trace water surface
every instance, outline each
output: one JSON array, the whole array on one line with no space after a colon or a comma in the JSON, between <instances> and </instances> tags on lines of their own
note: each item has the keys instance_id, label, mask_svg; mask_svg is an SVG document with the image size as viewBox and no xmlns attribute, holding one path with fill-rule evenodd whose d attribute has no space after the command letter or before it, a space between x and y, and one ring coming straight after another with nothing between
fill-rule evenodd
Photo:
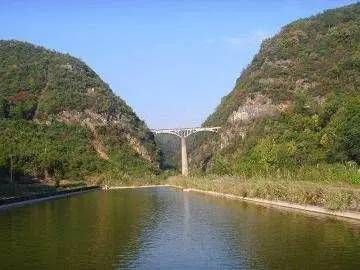
<instances>
[{"instance_id":1,"label":"water surface","mask_svg":"<svg viewBox=\"0 0 360 270\"><path fill-rule=\"evenodd\" d=\"M0 269L157 269L360 269L360 225L322 216L308 215L298 212L271 208L199 194L182 192L167 188L149 188L106 192L100 191L26 206L0 212Z\"/></svg>"}]
</instances>

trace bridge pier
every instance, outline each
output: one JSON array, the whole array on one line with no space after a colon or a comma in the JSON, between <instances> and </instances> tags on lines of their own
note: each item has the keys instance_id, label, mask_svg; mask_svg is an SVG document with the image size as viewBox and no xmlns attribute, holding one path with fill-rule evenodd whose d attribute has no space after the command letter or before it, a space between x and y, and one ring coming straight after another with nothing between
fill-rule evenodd
<instances>
[{"instance_id":1,"label":"bridge pier","mask_svg":"<svg viewBox=\"0 0 360 270\"><path fill-rule=\"evenodd\" d=\"M201 127L199 128L191 128L169 129L165 129L153 130L151 131L155 134L171 134L181 138L181 149L182 171L182 175L184 176L188 176L189 172L188 165L187 150L186 145L186 137L198 132L216 132L221 128L219 127Z\"/></svg>"},{"instance_id":2,"label":"bridge pier","mask_svg":"<svg viewBox=\"0 0 360 270\"><path fill-rule=\"evenodd\" d=\"M184 176L188 176L188 164L187 151L186 142L186 138L187 137L181 136L181 151L182 169L182 175Z\"/></svg>"}]
</instances>

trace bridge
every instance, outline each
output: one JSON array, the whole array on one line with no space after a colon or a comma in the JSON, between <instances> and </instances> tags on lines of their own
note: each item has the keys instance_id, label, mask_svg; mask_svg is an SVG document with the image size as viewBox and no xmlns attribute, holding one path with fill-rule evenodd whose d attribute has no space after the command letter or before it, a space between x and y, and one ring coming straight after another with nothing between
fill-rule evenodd
<instances>
[{"instance_id":1,"label":"bridge","mask_svg":"<svg viewBox=\"0 0 360 270\"><path fill-rule=\"evenodd\" d=\"M182 170L182 175L187 176L188 174L188 160L187 155L186 138L189 136L198 132L216 132L221 128L219 127L200 127L198 128L187 128L165 129L155 129L151 131L155 134L169 134L174 135L180 138L181 140L181 150Z\"/></svg>"}]
</instances>

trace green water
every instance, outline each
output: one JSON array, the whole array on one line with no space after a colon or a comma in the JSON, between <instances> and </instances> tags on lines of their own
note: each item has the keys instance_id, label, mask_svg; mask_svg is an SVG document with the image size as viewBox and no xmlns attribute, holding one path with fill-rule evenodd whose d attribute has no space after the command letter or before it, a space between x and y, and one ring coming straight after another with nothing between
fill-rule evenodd
<instances>
[{"instance_id":1,"label":"green water","mask_svg":"<svg viewBox=\"0 0 360 270\"><path fill-rule=\"evenodd\" d=\"M177 269L360 269L360 225L356 223L346 222L323 216L312 216L297 212L276 209L203 195L178 191L166 188L148 188L150 189L124 190L105 192L99 191L31 205L0 212L0 269Z\"/></svg>"}]
</instances>

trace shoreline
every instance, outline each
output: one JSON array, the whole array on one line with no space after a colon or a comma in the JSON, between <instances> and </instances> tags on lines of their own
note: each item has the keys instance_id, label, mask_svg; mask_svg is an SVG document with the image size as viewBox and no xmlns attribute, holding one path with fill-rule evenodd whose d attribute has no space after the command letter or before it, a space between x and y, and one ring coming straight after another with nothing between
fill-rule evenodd
<instances>
[{"instance_id":1,"label":"shoreline","mask_svg":"<svg viewBox=\"0 0 360 270\"><path fill-rule=\"evenodd\" d=\"M167 184L161 184L157 185L155 184L153 185L145 185L135 186L137 185L131 186L111 186L107 188L101 188L104 190L110 190L127 189L135 189L140 188L138 189L147 188L155 188L162 187L182 189L182 190L185 189L179 186Z\"/></svg>"},{"instance_id":2,"label":"shoreline","mask_svg":"<svg viewBox=\"0 0 360 270\"><path fill-rule=\"evenodd\" d=\"M37 194L29 196L19 197L8 199L10 201L9 203L3 202L7 200L4 200L0 206L0 211L5 210L10 208L19 207L26 205L40 202L50 200L66 197L68 197L74 195L78 195L89 192L97 190L101 190L101 186L91 186L89 187L85 187L68 190L64 190L49 194Z\"/></svg>"},{"instance_id":3,"label":"shoreline","mask_svg":"<svg viewBox=\"0 0 360 270\"><path fill-rule=\"evenodd\" d=\"M344 211L335 211L329 210L323 207L311 205L304 205L282 201L278 201L246 197L224 193L193 188L184 188L180 186L167 184L161 184L159 185L124 186L111 186L106 188L98 186L87 187L70 190L60 191L56 194L42 194L34 195L35 198L31 199L19 198L13 198L14 202L6 203L0 205L0 211L7 209L45 201L77 195L97 190L109 191L111 190L132 189L157 188L162 187L179 189L183 192L191 192L214 196L234 200L236 200L253 203L264 206L268 206L276 208L282 208L284 209L300 211L308 214L313 213L342 218L346 220L360 221L360 212Z\"/></svg>"},{"instance_id":4,"label":"shoreline","mask_svg":"<svg viewBox=\"0 0 360 270\"><path fill-rule=\"evenodd\" d=\"M266 206L270 206L276 208L287 208L285 209L300 211L308 214L313 213L342 218L346 220L360 221L360 212L344 211L335 211L329 210L323 207L310 205L304 205L286 202L287 201L278 201L268 200L256 198L243 197L241 196L223 193L192 188L184 188L180 186L162 184L164 185L132 186L120 186L110 187L106 190L132 189L141 188L149 188L164 187L180 189L184 192L192 192L197 193L230 199L254 203L260 205Z\"/></svg>"},{"instance_id":5,"label":"shoreline","mask_svg":"<svg viewBox=\"0 0 360 270\"><path fill-rule=\"evenodd\" d=\"M335 211L329 210L323 207L316 206L310 205L304 205L286 202L284 201L275 201L256 198L251 198L228 194L211 191L202 190L190 188L186 188L188 189L183 189L184 192L193 192L220 197L234 200L238 200L255 203L261 205L265 205L274 207L278 207L290 209L300 211L306 213L314 213L327 215L335 217L338 217L360 221L360 213L356 212L346 211Z\"/></svg>"}]
</instances>

